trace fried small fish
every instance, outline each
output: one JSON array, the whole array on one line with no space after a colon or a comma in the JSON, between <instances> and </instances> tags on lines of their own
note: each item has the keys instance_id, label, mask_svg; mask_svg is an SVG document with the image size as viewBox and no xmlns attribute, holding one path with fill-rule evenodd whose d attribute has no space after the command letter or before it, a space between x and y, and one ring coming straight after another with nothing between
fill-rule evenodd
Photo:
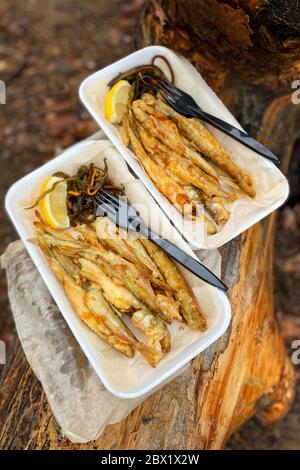
<instances>
[{"instance_id":1,"label":"fried small fish","mask_svg":"<svg viewBox=\"0 0 300 470\"><path fill-rule=\"evenodd\" d=\"M81 258L77 261L80 263L82 275L100 286L106 300L118 310L131 316L133 323L140 331L146 335L149 345L158 351L166 352L165 348L167 343L170 350L170 336L167 328L163 321L151 311L125 287L117 283L116 280L107 276L104 270L90 261Z\"/></svg>"},{"instance_id":2,"label":"fried small fish","mask_svg":"<svg viewBox=\"0 0 300 470\"><path fill-rule=\"evenodd\" d=\"M149 110L149 105L145 104L144 97L143 95L141 100L133 101L132 108L137 118L152 135L160 140L162 144L166 145L170 149L174 151L178 154L184 156L209 175L217 177L217 172L209 162L198 152L188 146L187 146L178 129L176 124L164 114L157 112L153 109L150 116L147 112Z\"/></svg>"},{"instance_id":3,"label":"fried small fish","mask_svg":"<svg viewBox=\"0 0 300 470\"><path fill-rule=\"evenodd\" d=\"M163 354L162 352L150 347L139 341L137 339L122 320L111 307L107 301L99 288L91 287L87 293L85 299L87 305L89 309L94 315L98 322L102 322L109 328L116 338L127 343L140 352L140 353L152 367L155 367L160 359L162 358Z\"/></svg>"},{"instance_id":4,"label":"fried small fish","mask_svg":"<svg viewBox=\"0 0 300 470\"><path fill-rule=\"evenodd\" d=\"M230 213L225 207L224 203L224 199L217 196L214 196L210 198L204 193L194 186L189 184L183 186L190 198L197 204L203 204L205 208L218 224L225 222L229 219Z\"/></svg>"},{"instance_id":5,"label":"fried small fish","mask_svg":"<svg viewBox=\"0 0 300 470\"><path fill-rule=\"evenodd\" d=\"M148 343L154 350L160 351L164 353L169 352L171 347L171 343L170 334L166 326L162 320L149 311L144 309L140 309L135 311L131 316L132 322L137 329L143 333L144 333L147 338Z\"/></svg>"},{"instance_id":6,"label":"fried small fish","mask_svg":"<svg viewBox=\"0 0 300 470\"><path fill-rule=\"evenodd\" d=\"M62 284L70 301L73 306L76 313L87 326L109 344L124 355L130 358L134 357L135 349L133 344L114 335L110 329L101 322L98 321L88 308L85 301L87 293L87 287L83 288L84 284L80 283L78 276L79 269L71 260L64 256L56 250L48 247L43 240L36 238L35 241L43 250L47 258L49 264L54 273Z\"/></svg>"},{"instance_id":7,"label":"fried small fish","mask_svg":"<svg viewBox=\"0 0 300 470\"><path fill-rule=\"evenodd\" d=\"M140 126L138 128L141 139L145 148L147 148L150 153L155 153L162 161L165 167L174 173L183 183L192 184L209 196L222 196L223 194L217 179L206 174L199 168L194 165L186 158L169 149L169 148L161 143L148 132Z\"/></svg>"},{"instance_id":8,"label":"fried small fish","mask_svg":"<svg viewBox=\"0 0 300 470\"><path fill-rule=\"evenodd\" d=\"M175 265L164 251L147 239L141 239L151 257L155 261L166 280L176 291L175 297L180 302L181 312L188 325L195 330L204 331L207 327L207 322L200 310L194 297L185 280Z\"/></svg>"},{"instance_id":9,"label":"fried small fish","mask_svg":"<svg viewBox=\"0 0 300 470\"><path fill-rule=\"evenodd\" d=\"M172 180L151 158L148 154L130 126L128 126L128 131L132 148L135 153L139 159L147 174L152 180L159 190L163 194L170 200L179 211L184 211L184 205L190 202L187 197L181 189L181 187Z\"/></svg>"},{"instance_id":10,"label":"fried small fish","mask_svg":"<svg viewBox=\"0 0 300 470\"><path fill-rule=\"evenodd\" d=\"M191 203L187 195L180 185L170 177L168 175L147 153L139 140L136 136L133 130L129 127L128 129L132 148L140 160L146 172L162 194L164 194L174 205L180 212L186 213L186 206ZM203 220L205 224L205 228L208 234L215 233L215 228L213 225L205 215L199 213L198 216L199 220Z\"/></svg>"},{"instance_id":11,"label":"fried small fish","mask_svg":"<svg viewBox=\"0 0 300 470\"><path fill-rule=\"evenodd\" d=\"M229 151L224 148L207 128L199 119L193 118L187 118L178 113L172 108L159 98L155 102L155 109L172 118L178 126L191 141L196 145L200 152L207 156L235 180L245 193L254 198L256 194L256 190L254 182L251 176L244 170L239 167L233 160Z\"/></svg>"}]
</instances>

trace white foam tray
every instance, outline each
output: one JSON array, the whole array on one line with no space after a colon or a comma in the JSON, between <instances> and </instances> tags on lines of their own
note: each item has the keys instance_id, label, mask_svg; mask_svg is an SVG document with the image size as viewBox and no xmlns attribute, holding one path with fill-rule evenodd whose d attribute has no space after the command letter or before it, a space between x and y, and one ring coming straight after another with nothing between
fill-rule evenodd
<instances>
[{"instance_id":1,"label":"white foam tray","mask_svg":"<svg viewBox=\"0 0 300 470\"><path fill-rule=\"evenodd\" d=\"M35 234L32 222L34 218L34 210L28 211L22 209L31 203L39 193L43 181L56 171L60 170L72 173L83 163L93 161L101 165L105 156L108 162L109 174L116 183L123 183L130 201L135 204L139 204L138 208L144 218L151 212L150 224L153 230L159 231L188 253L195 256L189 247L165 216L141 183L133 177L123 159L109 141L86 141L76 145L18 181L8 191L5 202L6 209L29 253L70 328L100 379L109 391L116 396L129 399L139 397L151 391L176 373L193 358L208 347L226 331L231 317L230 303L226 295L217 289L207 285L180 266L179 267L189 283L202 310L208 321L208 329L203 333L195 332L187 327L181 329L176 321L171 325L172 349L161 361L156 368L151 368L137 352L133 360L122 356L103 341L82 322L75 312L62 286L53 273L40 249L26 240Z\"/></svg>"},{"instance_id":2,"label":"white foam tray","mask_svg":"<svg viewBox=\"0 0 300 470\"><path fill-rule=\"evenodd\" d=\"M287 197L289 189L287 181L284 176L274 164L212 127L208 126L211 131L225 147L230 150L235 161L252 175L257 188L257 195L254 200L246 196L230 204L231 218L215 235L208 236L203 233L203 224L183 223L182 215L173 206L158 190L147 175L132 151L123 145L117 127L105 119L103 110L105 98L108 91L107 83L118 74L135 66L150 63L152 58L158 54L165 56L172 65L175 75L175 82L178 87L191 94L203 109L240 128L239 124L229 111L203 79L196 69L183 58L167 48L159 46L150 46L134 53L94 73L85 79L81 85L79 91L80 98L85 106L130 166L177 228L194 249L212 249L221 246L269 214L281 205Z\"/></svg>"}]
</instances>

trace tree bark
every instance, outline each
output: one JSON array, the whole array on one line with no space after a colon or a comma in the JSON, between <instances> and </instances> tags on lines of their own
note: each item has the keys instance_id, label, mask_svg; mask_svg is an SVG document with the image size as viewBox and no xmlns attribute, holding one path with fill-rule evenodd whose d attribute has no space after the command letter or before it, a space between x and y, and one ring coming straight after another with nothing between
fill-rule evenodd
<instances>
[{"instance_id":1,"label":"tree bark","mask_svg":"<svg viewBox=\"0 0 300 470\"><path fill-rule=\"evenodd\" d=\"M107 427L100 439L87 445L73 445L61 437L42 390L26 363L20 349L6 368L2 389L2 428L0 432L0 448L34 448L147 449L222 449L230 435L254 414L263 425L269 425L284 416L293 398L294 375L274 313L273 296L273 244L276 216L273 214L222 248L224 281L228 285L233 315L231 326L222 338L193 360L191 366L180 376L150 397L122 422ZM300 105L296 106L291 101L292 81L300 77L300 7L298 1L285 2L278 0L217 0L149 0L139 27L138 46L161 44L180 52L191 61L248 132L262 141L281 157L283 171L287 171L290 157L300 126Z\"/></svg>"}]
</instances>

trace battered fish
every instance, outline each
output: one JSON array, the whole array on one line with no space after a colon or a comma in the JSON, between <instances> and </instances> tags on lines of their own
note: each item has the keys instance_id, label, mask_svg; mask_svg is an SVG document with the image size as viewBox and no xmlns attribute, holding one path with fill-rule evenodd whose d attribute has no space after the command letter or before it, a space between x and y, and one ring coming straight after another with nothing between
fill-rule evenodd
<instances>
[{"instance_id":1,"label":"battered fish","mask_svg":"<svg viewBox=\"0 0 300 470\"><path fill-rule=\"evenodd\" d=\"M185 135L188 138L196 145L198 150L207 156L235 180L236 180L239 185L250 197L254 198L256 194L256 189L251 176L247 172L243 170L233 161L229 151L225 149L209 131L203 123L199 119L193 118L187 118L178 113L172 108L160 99L155 100L155 109L172 118Z\"/></svg>"}]
</instances>

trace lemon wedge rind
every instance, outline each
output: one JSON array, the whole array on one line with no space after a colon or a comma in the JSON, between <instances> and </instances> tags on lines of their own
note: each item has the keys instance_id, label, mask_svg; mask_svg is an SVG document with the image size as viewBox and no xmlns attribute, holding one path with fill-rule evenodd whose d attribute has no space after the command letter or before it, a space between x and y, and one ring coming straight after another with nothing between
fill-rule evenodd
<instances>
[{"instance_id":1,"label":"lemon wedge rind","mask_svg":"<svg viewBox=\"0 0 300 470\"><path fill-rule=\"evenodd\" d=\"M40 209L45 222L53 228L58 228L62 229L70 227L70 222L67 211L67 182L60 178L59 177L51 176L43 183L41 190L41 194L54 186L53 185L59 181L62 181L58 184L56 184L55 188L50 192L44 196L40 202Z\"/></svg>"},{"instance_id":2,"label":"lemon wedge rind","mask_svg":"<svg viewBox=\"0 0 300 470\"><path fill-rule=\"evenodd\" d=\"M114 124L120 124L123 115L127 108L128 99L131 86L129 82L125 80L119 80L109 91L106 97L104 106L104 110L105 118L110 122Z\"/></svg>"}]
</instances>

